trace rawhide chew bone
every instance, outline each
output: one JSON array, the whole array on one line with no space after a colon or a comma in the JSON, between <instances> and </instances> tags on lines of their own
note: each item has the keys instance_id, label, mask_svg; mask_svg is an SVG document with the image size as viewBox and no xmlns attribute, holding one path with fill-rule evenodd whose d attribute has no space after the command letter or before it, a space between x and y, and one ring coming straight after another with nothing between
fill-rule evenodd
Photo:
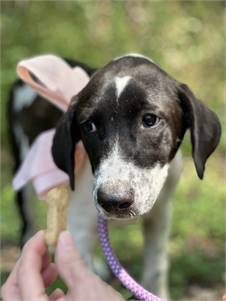
<instances>
[{"instance_id":1,"label":"rawhide chew bone","mask_svg":"<svg viewBox=\"0 0 226 301\"><path fill-rule=\"evenodd\" d=\"M47 228L45 232L45 240L49 248L50 252L52 252L56 246L59 235L62 231L66 229L67 223L67 212L69 201L69 187L66 185L60 185L60 186L52 188L53 189L49 190L46 196L46 200L48 204L47 223Z\"/></svg>"}]
</instances>

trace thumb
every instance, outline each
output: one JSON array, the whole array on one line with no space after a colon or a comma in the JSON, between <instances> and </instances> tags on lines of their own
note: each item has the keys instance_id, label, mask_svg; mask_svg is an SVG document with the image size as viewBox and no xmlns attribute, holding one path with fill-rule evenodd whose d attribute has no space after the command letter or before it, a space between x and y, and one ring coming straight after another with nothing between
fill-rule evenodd
<instances>
[{"instance_id":1,"label":"thumb","mask_svg":"<svg viewBox=\"0 0 226 301\"><path fill-rule=\"evenodd\" d=\"M56 250L55 256L55 260L57 268L59 274L68 286L69 288L73 288L75 284L75 281L78 282L82 279L84 279L84 277L88 270L79 252L75 247L75 245L71 235L69 231L64 231L60 234Z\"/></svg>"}]
</instances>

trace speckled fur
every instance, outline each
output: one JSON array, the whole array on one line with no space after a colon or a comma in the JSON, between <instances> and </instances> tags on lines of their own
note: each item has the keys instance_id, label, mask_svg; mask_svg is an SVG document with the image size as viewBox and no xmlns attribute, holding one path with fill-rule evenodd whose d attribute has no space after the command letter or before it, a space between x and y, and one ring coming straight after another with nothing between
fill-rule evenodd
<instances>
[{"instance_id":1,"label":"speckled fur","mask_svg":"<svg viewBox=\"0 0 226 301\"><path fill-rule=\"evenodd\" d=\"M120 150L120 146L117 138L113 150L109 153L108 157L101 162L99 167L95 174L95 178L93 191L93 195L96 205L97 203L97 191L101 185L105 191L122 197L125 192L125 186L127 191L132 189L134 192L134 200L133 209L138 215L142 215L151 209L157 199L160 192L167 177L168 171L168 163L162 167L157 163L153 168L142 168L135 166L134 162L129 162L123 159ZM96 207L100 210L100 207Z\"/></svg>"}]
</instances>

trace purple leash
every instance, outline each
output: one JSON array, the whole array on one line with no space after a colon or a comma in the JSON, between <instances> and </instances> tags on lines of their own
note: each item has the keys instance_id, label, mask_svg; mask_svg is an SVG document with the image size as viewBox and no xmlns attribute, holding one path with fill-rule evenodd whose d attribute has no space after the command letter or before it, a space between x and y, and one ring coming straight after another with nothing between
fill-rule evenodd
<instances>
[{"instance_id":1,"label":"purple leash","mask_svg":"<svg viewBox=\"0 0 226 301\"><path fill-rule=\"evenodd\" d=\"M99 236L99 238L102 249L107 261L110 268L113 273L119 280L134 296L140 300L149 301L167 301L154 295L145 289L132 278L124 268L120 264L118 259L114 253L111 246L109 239L107 221L99 215L98 219L97 228Z\"/></svg>"}]
</instances>

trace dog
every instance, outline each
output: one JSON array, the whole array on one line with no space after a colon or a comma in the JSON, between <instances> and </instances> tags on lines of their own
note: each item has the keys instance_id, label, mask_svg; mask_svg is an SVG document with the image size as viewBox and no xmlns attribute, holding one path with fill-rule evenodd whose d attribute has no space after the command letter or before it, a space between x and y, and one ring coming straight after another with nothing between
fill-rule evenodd
<instances>
[{"instance_id":1,"label":"dog","mask_svg":"<svg viewBox=\"0 0 226 301\"><path fill-rule=\"evenodd\" d=\"M62 115L62 111L48 102L43 97L39 95L29 86L24 83L21 79L17 79L11 87L7 104L7 111L8 135L11 154L14 160L13 173L16 173L27 155L31 145L39 134L45 131L55 127ZM21 248L31 236L35 233L36 229L33 204L32 204L31 200L34 195L32 187L28 183L28 185L16 193L16 197L15 202L21 222L19 238L19 244ZM90 77L95 70L87 65L77 61L69 59L63 59L72 67L78 66L84 69Z\"/></svg>"},{"instance_id":2,"label":"dog","mask_svg":"<svg viewBox=\"0 0 226 301\"><path fill-rule=\"evenodd\" d=\"M218 145L221 133L220 123L215 113L198 100L187 86L175 80L150 59L141 55L129 54L115 59L103 67L93 72L88 84L79 94L72 98L68 111L63 115L57 126L52 148L53 159L58 167L68 174L72 191L68 219L68 225L86 261L91 265L92 257L92 250L97 213L109 219L131 219L142 215L144 231L144 267L142 281L145 288L162 297L167 297L167 269L168 263L166 245L168 240L171 216L172 196L180 175L181 167L181 154L179 149L185 133L188 128L191 134L192 154L196 170L199 178L203 178L206 161ZM81 173L75 181L74 170L74 153L79 140L83 143L89 158L85 163Z\"/></svg>"}]
</instances>

